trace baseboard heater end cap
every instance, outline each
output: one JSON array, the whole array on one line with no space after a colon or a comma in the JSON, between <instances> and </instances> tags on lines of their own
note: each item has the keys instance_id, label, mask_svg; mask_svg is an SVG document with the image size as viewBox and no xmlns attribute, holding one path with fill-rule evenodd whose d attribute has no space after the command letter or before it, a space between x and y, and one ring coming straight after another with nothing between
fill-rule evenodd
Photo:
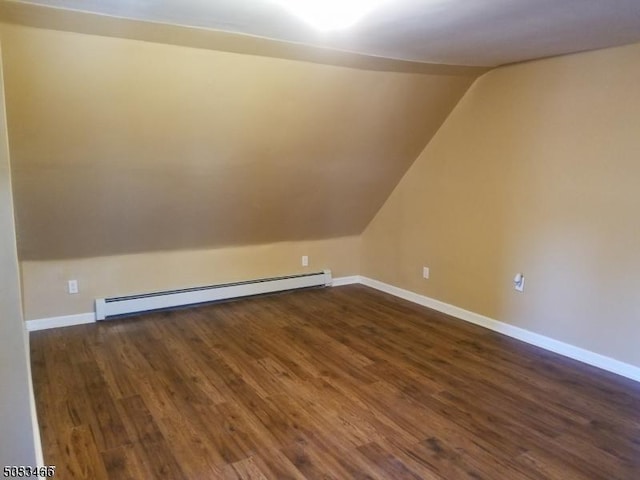
<instances>
[{"instance_id":1,"label":"baseboard heater end cap","mask_svg":"<svg viewBox=\"0 0 640 480\"><path fill-rule=\"evenodd\" d=\"M100 298L102 299L96 299L95 302L95 306L96 320L98 321L107 319L106 318L106 302L104 298Z\"/></svg>"}]
</instances>

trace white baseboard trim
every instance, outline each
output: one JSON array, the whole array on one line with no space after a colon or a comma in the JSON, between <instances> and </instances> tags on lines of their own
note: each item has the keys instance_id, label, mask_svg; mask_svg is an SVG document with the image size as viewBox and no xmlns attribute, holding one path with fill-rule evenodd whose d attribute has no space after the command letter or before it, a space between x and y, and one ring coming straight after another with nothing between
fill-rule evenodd
<instances>
[{"instance_id":1,"label":"white baseboard trim","mask_svg":"<svg viewBox=\"0 0 640 480\"><path fill-rule=\"evenodd\" d=\"M92 323L96 321L96 317L94 312L71 315L30 320L26 320L26 327L28 331L34 331L54 328L71 326L83 324Z\"/></svg>"},{"instance_id":2,"label":"white baseboard trim","mask_svg":"<svg viewBox=\"0 0 640 480\"><path fill-rule=\"evenodd\" d=\"M36 407L35 396L33 386L30 349L30 340L28 332L25 325L23 332L25 346L26 350L28 380L30 413L32 425L36 467L44 466L44 459L37 412ZM42 478L39 475L38 478Z\"/></svg>"},{"instance_id":3,"label":"white baseboard trim","mask_svg":"<svg viewBox=\"0 0 640 480\"><path fill-rule=\"evenodd\" d=\"M96 321L96 314L93 312L86 313L45 318L29 320L25 321L26 325L27 331L34 331L71 326L97 322ZM357 275L351 276L332 278L331 286L339 286L360 283L360 276Z\"/></svg>"},{"instance_id":4,"label":"white baseboard trim","mask_svg":"<svg viewBox=\"0 0 640 480\"><path fill-rule=\"evenodd\" d=\"M640 382L640 367L636 366L560 341L478 314L444 302L372 279L364 276L355 275L351 276L333 278L332 286L341 286L359 283L372 288L455 317L539 347L605 370L636 381ZM97 320L94 312L80 314L47 318L26 321L27 330L32 331L69 326L92 323Z\"/></svg>"},{"instance_id":5,"label":"white baseboard trim","mask_svg":"<svg viewBox=\"0 0 640 480\"><path fill-rule=\"evenodd\" d=\"M361 283L361 278L358 274L353 276L349 276L333 278L331 287L332 286L341 286Z\"/></svg>"},{"instance_id":6,"label":"white baseboard trim","mask_svg":"<svg viewBox=\"0 0 640 480\"><path fill-rule=\"evenodd\" d=\"M360 276L360 283L370 287L412 302L509 336L525 342L562 355L602 369L636 381L640 382L640 368L630 364L541 335L452 305L438 300L365 277Z\"/></svg>"},{"instance_id":7,"label":"white baseboard trim","mask_svg":"<svg viewBox=\"0 0 640 480\"><path fill-rule=\"evenodd\" d=\"M96 322L96 314L93 312L86 313L45 318L29 320L25 321L26 325L27 331L35 331L63 327L92 323ZM360 283L361 279L359 275L349 276L333 278L331 284L333 286L340 286Z\"/></svg>"}]
</instances>

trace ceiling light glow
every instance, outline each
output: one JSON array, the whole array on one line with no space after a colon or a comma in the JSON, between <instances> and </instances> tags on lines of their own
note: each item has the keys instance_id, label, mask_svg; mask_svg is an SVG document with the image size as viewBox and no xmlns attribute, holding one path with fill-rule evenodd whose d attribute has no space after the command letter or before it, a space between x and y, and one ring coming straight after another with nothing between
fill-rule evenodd
<instances>
[{"instance_id":1,"label":"ceiling light glow","mask_svg":"<svg viewBox=\"0 0 640 480\"><path fill-rule=\"evenodd\" d=\"M272 0L276 3L281 5L292 13L318 29L323 31L343 29L347 28L354 24L370 12L390 0Z\"/></svg>"}]
</instances>

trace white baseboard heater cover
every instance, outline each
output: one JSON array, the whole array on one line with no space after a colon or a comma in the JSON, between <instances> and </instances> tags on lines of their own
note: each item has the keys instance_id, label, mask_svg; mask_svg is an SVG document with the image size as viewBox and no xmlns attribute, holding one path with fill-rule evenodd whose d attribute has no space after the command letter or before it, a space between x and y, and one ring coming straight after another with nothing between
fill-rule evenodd
<instances>
[{"instance_id":1,"label":"white baseboard heater cover","mask_svg":"<svg viewBox=\"0 0 640 480\"><path fill-rule=\"evenodd\" d=\"M310 287L325 286L331 285L332 279L330 269L322 272L262 279L168 291L119 297L96 299L95 304L97 320L103 320L107 317L168 308L209 302Z\"/></svg>"}]
</instances>

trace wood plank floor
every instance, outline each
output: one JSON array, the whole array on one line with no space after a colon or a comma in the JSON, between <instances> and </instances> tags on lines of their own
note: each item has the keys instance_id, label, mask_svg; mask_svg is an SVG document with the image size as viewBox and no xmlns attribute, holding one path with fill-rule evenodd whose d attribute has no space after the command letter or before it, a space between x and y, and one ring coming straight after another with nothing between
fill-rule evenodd
<instances>
[{"instance_id":1,"label":"wood plank floor","mask_svg":"<svg viewBox=\"0 0 640 480\"><path fill-rule=\"evenodd\" d=\"M31 339L34 384L46 463L57 465L57 479L365 479L559 479L640 479L640 385L364 287L354 286L296 292L33 333Z\"/></svg>"}]
</instances>

